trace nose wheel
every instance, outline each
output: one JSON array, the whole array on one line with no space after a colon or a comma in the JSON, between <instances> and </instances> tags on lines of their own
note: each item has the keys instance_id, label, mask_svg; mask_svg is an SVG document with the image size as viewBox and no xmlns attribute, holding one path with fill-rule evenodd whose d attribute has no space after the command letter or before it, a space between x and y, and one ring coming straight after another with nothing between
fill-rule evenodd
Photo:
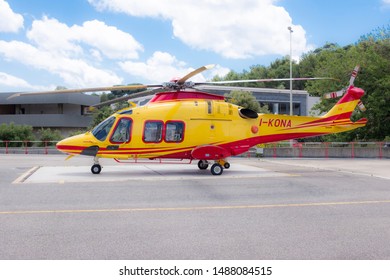
<instances>
[{"instance_id":1,"label":"nose wheel","mask_svg":"<svg viewBox=\"0 0 390 280\"><path fill-rule=\"evenodd\" d=\"M100 164L94 164L91 168L91 172L94 174L98 174L100 173L102 168Z\"/></svg>"},{"instance_id":2,"label":"nose wheel","mask_svg":"<svg viewBox=\"0 0 390 280\"><path fill-rule=\"evenodd\" d=\"M94 174L99 174L101 172L102 168L103 167L99 164L99 160L96 156L94 159L94 163L91 168L91 172Z\"/></svg>"}]
</instances>

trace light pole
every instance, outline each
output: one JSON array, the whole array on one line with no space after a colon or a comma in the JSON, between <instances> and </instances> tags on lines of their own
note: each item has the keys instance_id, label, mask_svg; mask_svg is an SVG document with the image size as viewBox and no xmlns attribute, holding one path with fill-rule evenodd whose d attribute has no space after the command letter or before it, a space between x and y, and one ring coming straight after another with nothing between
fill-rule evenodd
<instances>
[{"instance_id":1,"label":"light pole","mask_svg":"<svg viewBox=\"0 0 390 280\"><path fill-rule=\"evenodd\" d=\"M290 115L293 115L292 95L292 33L293 31L291 26L288 26L288 29L290 33Z\"/></svg>"}]
</instances>

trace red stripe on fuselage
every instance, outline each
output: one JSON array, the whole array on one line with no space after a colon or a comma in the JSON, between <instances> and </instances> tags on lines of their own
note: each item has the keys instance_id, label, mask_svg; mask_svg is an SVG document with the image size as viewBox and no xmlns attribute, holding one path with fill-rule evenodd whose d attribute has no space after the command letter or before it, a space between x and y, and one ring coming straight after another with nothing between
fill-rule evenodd
<instances>
[{"instance_id":1,"label":"red stripe on fuselage","mask_svg":"<svg viewBox=\"0 0 390 280\"><path fill-rule=\"evenodd\" d=\"M68 150L81 152L83 150L87 148L88 147L82 146L78 146L62 145L58 145L55 147L59 150Z\"/></svg>"}]
</instances>

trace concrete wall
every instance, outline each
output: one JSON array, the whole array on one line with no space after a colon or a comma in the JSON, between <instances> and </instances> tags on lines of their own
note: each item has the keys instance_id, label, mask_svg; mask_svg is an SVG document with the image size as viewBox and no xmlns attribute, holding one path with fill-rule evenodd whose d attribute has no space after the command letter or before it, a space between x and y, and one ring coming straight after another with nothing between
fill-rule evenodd
<instances>
[{"instance_id":1,"label":"concrete wall","mask_svg":"<svg viewBox=\"0 0 390 280\"><path fill-rule=\"evenodd\" d=\"M291 147L293 148L288 147L264 148L263 151L263 157L294 157L317 158L390 158L390 147L380 147L379 145L376 147L331 147L327 148L323 147Z\"/></svg>"},{"instance_id":2,"label":"concrete wall","mask_svg":"<svg viewBox=\"0 0 390 280\"><path fill-rule=\"evenodd\" d=\"M92 122L92 116L87 115L83 116L82 115L64 114L33 114L27 115L1 115L1 123L9 123L29 125L35 127L43 127L45 128L50 127L54 127L59 128L64 127L85 128L90 126Z\"/></svg>"},{"instance_id":3,"label":"concrete wall","mask_svg":"<svg viewBox=\"0 0 390 280\"><path fill-rule=\"evenodd\" d=\"M7 124L12 123L19 125L29 125L35 128L52 128L61 130L61 132L64 136L69 131L76 129L87 129L92 123L93 119L92 115L83 115L83 109L88 106L99 103L101 97L97 96L84 94L56 94L34 95L28 95L9 98L13 93L0 93L0 124L5 123Z\"/></svg>"}]
</instances>

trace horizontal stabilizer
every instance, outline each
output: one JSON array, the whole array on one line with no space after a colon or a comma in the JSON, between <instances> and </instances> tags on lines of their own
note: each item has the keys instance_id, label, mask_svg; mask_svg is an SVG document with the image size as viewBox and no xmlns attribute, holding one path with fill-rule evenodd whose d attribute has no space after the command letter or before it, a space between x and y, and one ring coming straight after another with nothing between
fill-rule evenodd
<instances>
[{"instance_id":1,"label":"horizontal stabilizer","mask_svg":"<svg viewBox=\"0 0 390 280\"><path fill-rule=\"evenodd\" d=\"M367 119L365 118L363 118L355 122L350 121L348 122L339 121L341 122L337 123L337 121L334 122L336 127L349 128L347 127L354 128L363 126L367 123Z\"/></svg>"}]
</instances>

